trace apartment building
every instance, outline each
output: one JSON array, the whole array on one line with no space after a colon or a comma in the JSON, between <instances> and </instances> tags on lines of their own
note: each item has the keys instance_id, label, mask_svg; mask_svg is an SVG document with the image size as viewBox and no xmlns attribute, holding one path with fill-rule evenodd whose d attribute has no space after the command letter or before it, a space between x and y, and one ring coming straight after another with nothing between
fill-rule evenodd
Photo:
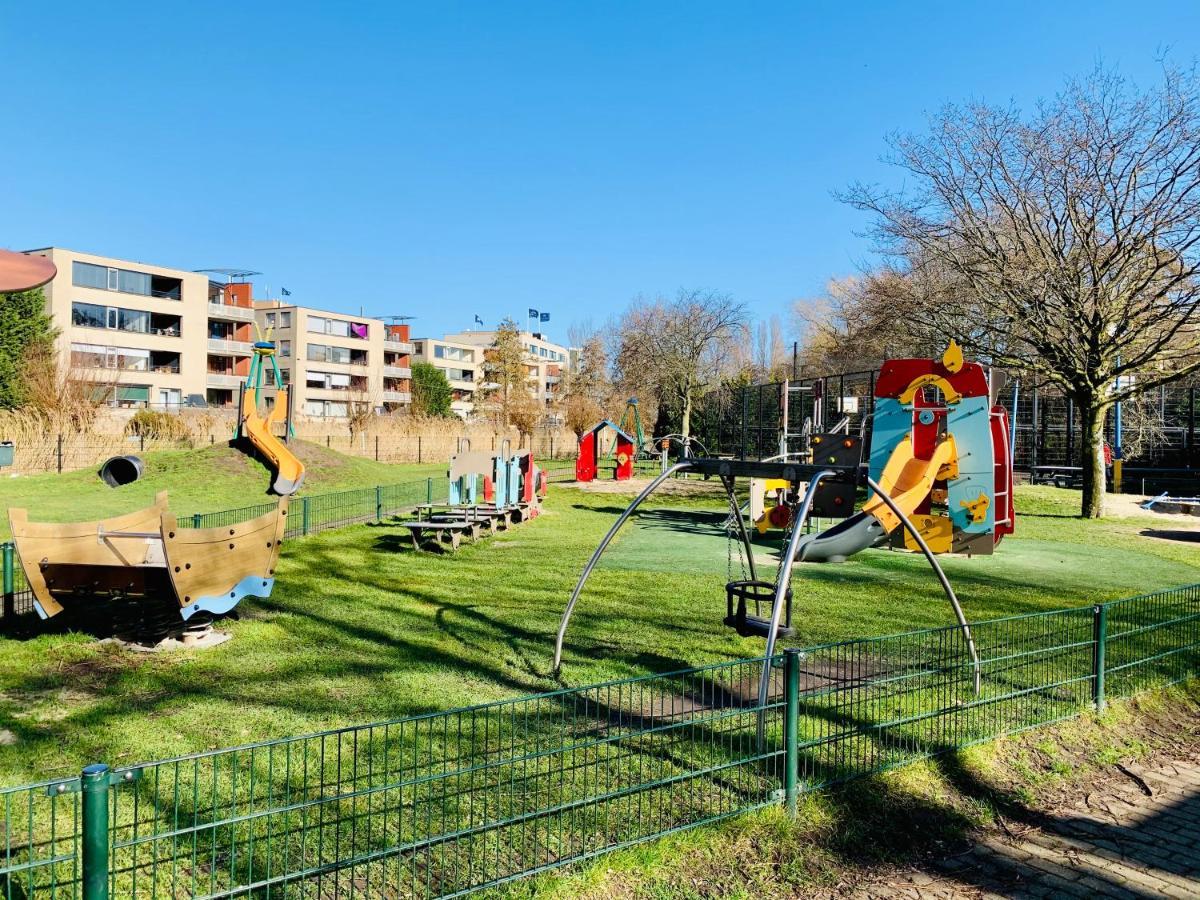
<instances>
[{"instance_id":1,"label":"apartment building","mask_svg":"<svg viewBox=\"0 0 1200 900\"><path fill-rule=\"evenodd\" d=\"M419 338L414 341L414 359L432 364L445 372L454 393L452 409L465 418L473 411L473 395L484 383L484 353L495 341L496 331L467 331L446 335L441 339ZM521 341L526 353L527 370L535 396L546 405L551 404L557 397L563 377L571 369L571 349L548 341L542 333L521 332Z\"/></svg>"},{"instance_id":2,"label":"apartment building","mask_svg":"<svg viewBox=\"0 0 1200 900\"><path fill-rule=\"evenodd\" d=\"M411 356L414 346L409 340L409 326L405 324L387 324L381 320L288 304L280 300L256 301L254 307L261 329L272 336L277 348L277 361L285 382L291 385L293 410L298 414L317 417L346 417L353 404L367 404L386 412L403 409L411 403Z\"/></svg>"},{"instance_id":3,"label":"apartment building","mask_svg":"<svg viewBox=\"0 0 1200 900\"><path fill-rule=\"evenodd\" d=\"M527 354L526 363L529 376L536 397L546 405L553 403L557 397L564 374L569 371L571 355L570 348L549 341L542 333L522 331L520 335L521 342ZM467 331L446 335L444 341L483 349L493 345L496 335L496 331ZM482 376L482 364L478 372Z\"/></svg>"},{"instance_id":4,"label":"apartment building","mask_svg":"<svg viewBox=\"0 0 1200 900\"><path fill-rule=\"evenodd\" d=\"M413 342L415 360L428 363L442 370L448 379L452 392L451 410L465 419L472 414L475 389L482 381L483 349L476 345L454 341L449 339L419 338Z\"/></svg>"},{"instance_id":5,"label":"apartment building","mask_svg":"<svg viewBox=\"0 0 1200 900\"><path fill-rule=\"evenodd\" d=\"M209 278L203 274L51 247L26 252L51 259L58 269L56 277L45 286L48 310L59 333L58 341L61 357L95 383L114 405L129 406L157 405L174 406L203 402L208 386L206 372L209 301Z\"/></svg>"},{"instance_id":6,"label":"apartment building","mask_svg":"<svg viewBox=\"0 0 1200 900\"><path fill-rule=\"evenodd\" d=\"M409 326L271 301L255 301L250 282L220 283L201 273L115 259L53 247L26 252L51 258L59 272L45 288L48 308L59 333L60 353L104 391L111 404L120 407L235 406L241 384L249 374L257 330L272 334L283 379L294 386L293 410L300 415L345 417L351 403L367 403L386 412L406 407L411 401Z\"/></svg>"}]
</instances>

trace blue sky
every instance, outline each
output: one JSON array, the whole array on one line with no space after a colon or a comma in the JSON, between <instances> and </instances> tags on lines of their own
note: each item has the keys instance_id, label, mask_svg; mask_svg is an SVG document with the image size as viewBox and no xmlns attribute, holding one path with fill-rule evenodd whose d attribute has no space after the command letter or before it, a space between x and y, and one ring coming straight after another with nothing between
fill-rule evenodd
<instances>
[{"instance_id":1,"label":"blue sky","mask_svg":"<svg viewBox=\"0 0 1200 900\"><path fill-rule=\"evenodd\" d=\"M1188 64L1200 54L1200 4L1193 0L1132 6L1118 2L975 4L959 3L241 3L55 3L52 15L14 2L0 7L6 121L24 123L0 142L0 246L21 249L51 244L186 268L246 266L264 273L259 282L303 304L378 315L415 314L415 334L441 333L537 308L552 313L548 334L561 340L575 319L601 323L640 294L671 293L681 286L719 288L748 303L756 316L788 316L792 303L871 259L862 217L830 196L856 179L898 185L898 174L880 163L887 133L921 128L926 114L946 101L973 97L1028 106L1102 59L1140 82L1155 78L1160 54Z\"/></svg>"}]
</instances>

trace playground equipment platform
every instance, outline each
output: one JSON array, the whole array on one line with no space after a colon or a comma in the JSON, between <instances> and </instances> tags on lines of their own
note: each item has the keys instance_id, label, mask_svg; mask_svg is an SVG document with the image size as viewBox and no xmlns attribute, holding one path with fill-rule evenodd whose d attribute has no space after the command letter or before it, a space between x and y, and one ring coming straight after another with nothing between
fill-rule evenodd
<instances>
[{"instance_id":1,"label":"playground equipment platform","mask_svg":"<svg viewBox=\"0 0 1200 900\"><path fill-rule=\"evenodd\" d=\"M34 596L35 609L43 619L62 613L66 600L171 598L185 621L200 611L215 615L229 612L244 596L270 597L274 575L286 523L288 500L282 497L273 510L249 521L210 528L180 528L174 515L169 512L167 492L159 492L152 507L104 520L68 524L29 522L26 509L9 509L9 520L17 555Z\"/></svg>"}]
</instances>

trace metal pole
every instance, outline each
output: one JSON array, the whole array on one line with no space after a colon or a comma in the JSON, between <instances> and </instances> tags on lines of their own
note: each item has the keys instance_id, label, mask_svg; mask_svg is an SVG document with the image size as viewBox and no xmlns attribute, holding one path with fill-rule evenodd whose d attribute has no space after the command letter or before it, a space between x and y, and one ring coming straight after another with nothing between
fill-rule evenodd
<instances>
[{"instance_id":1,"label":"metal pole","mask_svg":"<svg viewBox=\"0 0 1200 900\"><path fill-rule=\"evenodd\" d=\"M1010 438L1009 461L1010 470L1015 466L1017 435L1017 424L1020 382L1014 381L1012 403L1012 414L1010 424Z\"/></svg>"},{"instance_id":2,"label":"metal pole","mask_svg":"<svg viewBox=\"0 0 1200 900\"><path fill-rule=\"evenodd\" d=\"M109 782L110 771L107 765L96 763L83 768L81 776L82 806L81 876L83 900L107 900L109 893Z\"/></svg>"},{"instance_id":3,"label":"metal pole","mask_svg":"<svg viewBox=\"0 0 1200 900\"><path fill-rule=\"evenodd\" d=\"M770 673L779 624L783 609L799 542L803 534L803 526L808 516L820 483L826 478L836 475L836 471L825 469L815 474L810 480L783 557L779 572L769 628L767 635L767 645L760 682L758 698L760 710L766 705L770 679ZM758 727L759 744L762 744L764 721L760 711Z\"/></svg>"},{"instance_id":4,"label":"metal pole","mask_svg":"<svg viewBox=\"0 0 1200 900\"><path fill-rule=\"evenodd\" d=\"M752 580L757 580L757 575L752 546L734 490L734 480L732 476L722 476L722 481L726 488L730 504L731 515L737 523L738 532L746 551L748 562L749 573Z\"/></svg>"},{"instance_id":5,"label":"metal pole","mask_svg":"<svg viewBox=\"0 0 1200 900\"><path fill-rule=\"evenodd\" d=\"M376 521L378 522L382 521L383 509L382 486L375 486L375 493Z\"/></svg>"},{"instance_id":6,"label":"metal pole","mask_svg":"<svg viewBox=\"0 0 1200 900\"><path fill-rule=\"evenodd\" d=\"M1106 705L1105 686L1106 660L1107 625L1107 604L1098 604L1093 607L1093 698L1097 711L1103 711Z\"/></svg>"},{"instance_id":7,"label":"metal pole","mask_svg":"<svg viewBox=\"0 0 1200 900\"><path fill-rule=\"evenodd\" d=\"M3 554L3 615L5 619L9 619L15 615L14 544L10 541L4 543L2 548Z\"/></svg>"},{"instance_id":8,"label":"metal pole","mask_svg":"<svg viewBox=\"0 0 1200 900\"><path fill-rule=\"evenodd\" d=\"M426 500L427 504L432 504L433 494L433 481L432 477L427 477L427 496Z\"/></svg>"},{"instance_id":9,"label":"metal pole","mask_svg":"<svg viewBox=\"0 0 1200 900\"><path fill-rule=\"evenodd\" d=\"M1031 456L1030 469L1031 475L1037 470L1039 443L1044 441L1044 436L1039 429L1039 417L1040 413L1038 388L1034 386L1032 398L1031 445Z\"/></svg>"},{"instance_id":10,"label":"metal pole","mask_svg":"<svg viewBox=\"0 0 1200 900\"><path fill-rule=\"evenodd\" d=\"M563 644L571 615L586 582L605 549L625 522L647 497L672 475L678 471L691 468L693 463L681 460L655 478L633 501L621 514L602 540L583 570L562 617L556 638L554 655L553 670L557 675L560 669Z\"/></svg>"},{"instance_id":11,"label":"metal pole","mask_svg":"<svg viewBox=\"0 0 1200 900\"><path fill-rule=\"evenodd\" d=\"M302 534L306 536L310 533L310 510L309 497L306 496L302 498Z\"/></svg>"},{"instance_id":12,"label":"metal pole","mask_svg":"<svg viewBox=\"0 0 1200 900\"><path fill-rule=\"evenodd\" d=\"M57 471L60 475L63 471L63 438L61 432L57 436Z\"/></svg>"},{"instance_id":13,"label":"metal pole","mask_svg":"<svg viewBox=\"0 0 1200 900\"><path fill-rule=\"evenodd\" d=\"M785 691L784 727L785 763L784 782L786 807L788 815L794 818L797 814L798 798L799 693L801 652L795 648L787 648L784 659Z\"/></svg>"},{"instance_id":14,"label":"metal pole","mask_svg":"<svg viewBox=\"0 0 1200 900\"><path fill-rule=\"evenodd\" d=\"M923 537L895 502L869 475L867 481L868 485L901 521L920 548L936 574L948 599L952 606L968 647L974 667L974 687L977 696L981 688L981 673L978 655L970 628L956 596L944 572Z\"/></svg>"}]
</instances>

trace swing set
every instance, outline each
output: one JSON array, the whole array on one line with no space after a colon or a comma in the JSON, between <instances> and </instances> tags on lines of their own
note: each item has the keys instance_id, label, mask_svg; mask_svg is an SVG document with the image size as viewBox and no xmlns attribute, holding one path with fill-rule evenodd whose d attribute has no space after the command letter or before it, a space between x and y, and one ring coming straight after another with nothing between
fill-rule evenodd
<instances>
[{"instance_id":1,"label":"swing set","mask_svg":"<svg viewBox=\"0 0 1200 900\"><path fill-rule=\"evenodd\" d=\"M662 471L618 517L585 566L561 618L554 650L554 672L560 671L564 641L575 606L595 566L622 526L661 485L676 475L688 473L720 480L730 508L725 530L730 541L724 624L743 636L766 638L766 654L758 698L765 704L777 639L792 633L792 575L796 562L837 563L868 547L885 546L923 554L951 606L973 667L976 692L980 682L979 658L969 624L936 553L988 554L1014 527L1009 427L1002 408L990 406L990 391L981 366L963 361L960 348L952 341L941 359L892 359L883 365L875 390L876 418L869 442L844 430L811 436L808 458L761 460L684 457ZM779 561L771 581L760 577L745 513L736 492L737 479L764 480L779 486L778 497L787 514L778 517L782 532ZM807 533L811 518L832 519L836 524L819 533ZM733 578L733 546L737 545L743 577ZM859 488L868 489L868 500L856 511Z\"/></svg>"}]
</instances>

